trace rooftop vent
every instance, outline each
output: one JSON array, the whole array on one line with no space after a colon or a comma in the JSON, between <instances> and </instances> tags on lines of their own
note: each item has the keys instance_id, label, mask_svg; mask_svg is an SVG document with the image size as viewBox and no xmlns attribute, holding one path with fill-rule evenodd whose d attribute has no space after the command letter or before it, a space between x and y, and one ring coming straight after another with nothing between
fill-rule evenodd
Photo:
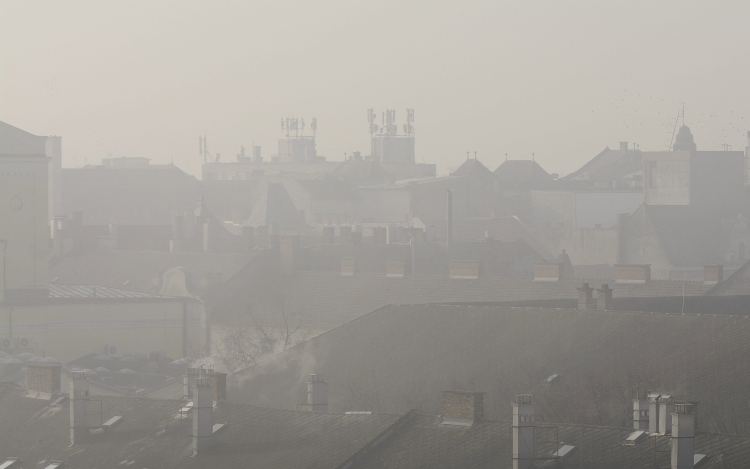
<instances>
[{"instance_id":1,"label":"rooftop vent","mask_svg":"<svg viewBox=\"0 0 750 469\"><path fill-rule=\"evenodd\" d=\"M61 461L51 461L48 465L43 468L46 469L61 469L65 467L65 464Z\"/></svg>"},{"instance_id":2,"label":"rooftop vent","mask_svg":"<svg viewBox=\"0 0 750 469\"><path fill-rule=\"evenodd\" d=\"M634 446L638 444L645 436L647 432L644 430L638 430L633 432L627 437L625 441L625 445L630 446Z\"/></svg>"},{"instance_id":3,"label":"rooftop vent","mask_svg":"<svg viewBox=\"0 0 750 469\"><path fill-rule=\"evenodd\" d=\"M312 412L328 412L328 384L321 375L314 374L310 374L307 384L307 403L299 406L300 410Z\"/></svg>"},{"instance_id":4,"label":"rooftop vent","mask_svg":"<svg viewBox=\"0 0 750 469\"><path fill-rule=\"evenodd\" d=\"M22 460L18 458L8 458L1 464L0 465L0 469L20 469L22 466Z\"/></svg>"},{"instance_id":5,"label":"rooftop vent","mask_svg":"<svg viewBox=\"0 0 750 469\"><path fill-rule=\"evenodd\" d=\"M570 445L563 445L556 451L551 455L556 458L564 459L571 455L576 449L576 446Z\"/></svg>"}]
</instances>

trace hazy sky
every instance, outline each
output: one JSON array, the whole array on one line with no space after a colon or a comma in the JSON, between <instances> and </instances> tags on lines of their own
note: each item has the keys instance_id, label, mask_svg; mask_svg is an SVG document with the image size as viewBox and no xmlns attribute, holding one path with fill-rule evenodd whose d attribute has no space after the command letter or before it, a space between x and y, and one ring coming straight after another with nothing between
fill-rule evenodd
<instances>
[{"instance_id":1,"label":"hazy sky","mask_svg":"<svg viewBox=\"0 0 750 469\"><path fill-rule=\"evenodd\" d=\"M550 172L568 174L607 146L616 147L619 141L639 142L642 150L666 150L671 132L670 123L682 101L699 149L720 149L722 142L743 150L750 125L750 2L420 2L194 2L190 1L64 2L4 1L0 1L0 119L39 135L63 135L64 167L98 162L109 154L148 157L159 163L171 161L191 173L199 174L198 136L206 133L210 150L232 160L241 146L261 145L265 156L275 153L281 116L318 118L318 152L335 161L354 149L369 153L366 108L396 108L398 124L403 123L405 107L415 108L417 160L439 164L439 172L461 163L469 150L493 170L506 158L535 158Z\"/></svg>"}]
</instances>

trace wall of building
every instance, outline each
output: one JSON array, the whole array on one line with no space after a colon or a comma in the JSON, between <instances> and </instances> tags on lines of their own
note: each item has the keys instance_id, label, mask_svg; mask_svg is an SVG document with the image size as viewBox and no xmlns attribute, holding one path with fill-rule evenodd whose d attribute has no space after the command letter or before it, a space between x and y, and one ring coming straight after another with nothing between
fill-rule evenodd
<instances>
[{"instance_id":1,"label":"wall of building","mask_svg":"<svg viewBox=\"0 0 750 469\"><path fill-rule=\"evenodd\" d=\"M640 191L594 191L590 192L576 192L576 198L575 219L577 228L594 228L598 225L603 228L610 228L616 226L618 214L625 213L633 213L644 201L644 193Z\"/></svg>"},{"instance_id":2,"label":"wall of building","mask_svg":"<svg viewBox=\"0 0 750 469\"><path fill-rule=\"evenodd\" d=\"M362 198L358 215L358 219L368 222L389 223L404 223L408 221L411 213L411 195L409 190L405 188L401 189L363 189L358 189L358 193Z\"/></svg>"},{"instance_id":3,"label":"wall of building","mask_svg":"<svg viewBox=\"0 0 750 469\"><path fill-rule=\"evenodd\" d=\"M690 192L690 179L691 175L690 152L684 151L676 151L674 152L644 152L645 168L644 181L645 203L649 205L690 205L691 201Z\"/></svg>"},{"instance_id":4,"label":"wall of building","mask_svg":"<svg viewBox=\"0 0 750 469\"><path fill-rule=\"evenodd\" d=\"M559 254L564 248L573 265L598 265L607 264L612 265L618 263L618 232L616 228L570 228L563 227L557 228L541 229L539 234L542 240L552 253Z\"/></svg>"},{"instance_id":5,"label":"wall of building","mask_svg":"<svg viewBox=\"0 0 750 469\"><path fill-rule=\"evenodd\" d=\"M92 352L99 352L105 344L118 346L125 353L136 351L145 353L162 350L166 351L168 357L182 358L184 346L188 355L196 356L205 348L205 316L201 303L188 300L185 312L188 330L183 331L183 301L142 301L134 302L92 301L75 303L0 307L0 337L28 338L36 353L51 356L62 362L66 362ZM182 339L186 331L186 341Z\"/></svg>"},{"instance_id":6,"label":"wall of building","mask_svg":"<svg viewBox=\"0 0 750 469\"><path fill-rule=\"evenodd\" d=\"M7 273L7 278L1 279L8 290L35 287L46 288L48 281L48 259L50 232L48 217L48 173L49 159L44 157L42 152L41 157L17 157L5 156L0 159L0 239L7 240L3 262ZM3 274L3 270L0 266L0 278ZM2 256L2 248L0 244L0 256Z\"/></svg>"}]
</instances>

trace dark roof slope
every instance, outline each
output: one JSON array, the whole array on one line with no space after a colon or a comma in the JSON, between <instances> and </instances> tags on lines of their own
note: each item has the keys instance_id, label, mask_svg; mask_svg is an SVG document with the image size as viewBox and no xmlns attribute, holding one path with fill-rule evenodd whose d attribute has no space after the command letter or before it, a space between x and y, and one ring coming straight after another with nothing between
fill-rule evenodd
<instances>
[{"instance_id":1,"label":"dark roof slope","mask_svg":"<svg viewBox=\"0 0 750 469\"><path fill-rule=\"evenodd\" d=\"M417 415L406 425L399 428L388 443L377 448L360 461L356 468L381 468L398 469L459 468L494 469L512 467L511 425L509 421L487 421L476 423L470 427L464 427L440 424L440 417ZM646 438L635 446L622 445L632 430L619 428L547 424L554 427L546 430L537 429L536 442L536 467L599 469L603 468L622 469L669 467L668 437L658 437L656 447L659 451L654 455L654 438ZM695 453L710 456L700 467L709 468L742 467L750 457L750 437L698 433L695 439ZM576 446L576 450L564 460L550 461L550 456L563 444ZM549 442L559 441L559 446Z\"/></svg>"},{"instance_id":2,"label":"dark roof slope","mask_svg":"<svg viewBox=\"0 0 750 469\"><path fill-rule=\"evenodd\" d=\"M493 172L490 170L476 158L473 159L467 158L464 163L451 174L454 176L469 176L473 175L483 179L493 179Z\"/></svg>"},{"instance_id":3,"label":"dark roof slope","mask_svg":"<svg viewBox=\"0 0 750 469\"><path fill-rule=\"evenodd\" d=\"M4 122L0 121L0 156L22 156L45 157L46 136L37 136L8 124Z\"/></svg>"},{"instance_id":4,"label":"dark roof slope","mask_svg":"<svg viewBox=\"0 0 750 469\"><path fill-rule=\"evenodd\" d=\"M485 406L487 418L509 418L509 403L515 394L533 392L539 404L542 420L625 426L632 420L631 399L636 391L657 390L691 401L699 401L699 429L727 432L750 432L750 409L736 404L747 401L750 381L749 341L750 319L746 316L620 312L462 305L405 305L384 307L268 359L239 374L230 395L233 400L267 406L288 407L301 398L298 392L307 373L324 374L329 382L329 408L336 410L366 410L400 412L413 407L434 415L440 412L440 393L451 388L486 392ZM559 376L550 385L543 384L553 373Z\"/></svg>"},{"instance_id":5,"label":"dark roof slope","mask_svg":"<svg viewBox=\"0 0 750 469\"><path fill-rule=\"evenodd\" d=\"M506 160L493 172L499 181L514 183L525 183L535 181L550 181L554 178L544 170L540 165L533 160Z\"/></svg>"},{"instance_id":6,"label":"dark roof slope","mask_svg":"<svg viewBox=\"0 0 750 469\"><path fill-rule=\"evenodd\" d=\"M374 273L358 273L352 276L343 276L336 272L299 271L282 277L269 270L261 283L245 281L238 275L230 289L221 294L226 303L214 313L214 320L231 322L247 320L248 305L252 305L253 313L261 316L276 314L282 302L287 311L300 312L306 325L324 331L343 324L390 303L498 302L507 301L569 299L577 298L577 289L585 280L574 279L555 282L538 281L528 278L492 276L475 279L452 279L446 276L420 275L396 278ZM683 282L655 280L642 284L609 282L616 298L678 297L683 294ZM712 287L696 282L684 282L686 296L702 295ZM608 280L590 281L594 287ZM247 275L253 274L249 269Z\"/></svg>"},{"instance_id":7,"label":"dark roof slope","mask_svg":"<svg viewBox=\"0 0 750 469\"><path fill-rule=\"evenodd\" d=\"M266 189L258 199L249 218L243 223L242 227L268 227L273 226L275 230L294 231L299 231L305 229L307 225L298 211L287 191L281 183L268 183Z\"/></svg>"},{"instance_id":8,"label":"dark roof slope","mask_svg":"<svg viewBox=\"0 0 750 469\"><path fill-rule=\"evenodd\" d=\"M568 175L563 179L570 180L610 180L623 177L634 173L643 171L643 155L640 151L615 149L613 150L607 147L575 172Z\"/></svg>"},{"instance_id":9,"label":"dark roof slope","mask_svg":"<svg viewBox=\"0 0 750 469\"><path fill-rule=\"evenodd\" d=\"M399 418L393 415L351 415L272 410L228 403L214 409L214 422L228 424L227 428L217 435L213 452L190 458L192 421L177 418L179 409L184 405L184 401L117 397L100 397L103 421L118 414L124 417L122 423L105 434L94 435L92 441L69 447L69 404L51 408L48 401L21 396L21 390L10 390L6 388L0 395L0 455L18 457L24 460L24 467L36 467L40 461L61 460L69 467L82 468L108 467L167 468L195 468L218 467L227 469L253 467L288 469L293 468L326 468L337 467L383 432Z\"/></svg>"},{"instance_id":10,"label":"dark roof slope","mask_svg":"<svg viewBox=\"0 0 750 469\"><path fill-rule=\"evenodd\" d=\"M750 295L750 260L743 265L729 277L722 282L715 285L710 291L705 294L709 295L720 296Z\"/></svg>"}]
</instances>

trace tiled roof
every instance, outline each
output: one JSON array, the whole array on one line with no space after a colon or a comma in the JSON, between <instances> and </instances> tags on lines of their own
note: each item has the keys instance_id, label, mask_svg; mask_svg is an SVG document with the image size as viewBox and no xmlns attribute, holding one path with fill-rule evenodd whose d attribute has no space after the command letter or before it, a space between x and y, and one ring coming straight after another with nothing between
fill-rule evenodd
<instances>
[{"instance_id":1,"label":"tiled roof","mask_svg":"<svg viewBox=\"0 0 750 469\"><path fill-rule=\"evenodd\" d=\"M265 360L237 375L229 394L231 400L275 407L287 407L301 398L301 384L308 373L322 374L329 382L329 407L333 410L365 410L399 412L414 408L429 414L440 414L440 393L445 390L458 389L486 392L485 415L495 419L509 418L508 403L515 394L533 392L540 405L539 414L548 421L627 426L632 417L630 400L635 393L650 389L671 393L680 399L702 402L698 408L699 429L750 434L750 408L736 403L747 401L750 384L750 341L750 318L746 316L620 312L462 305L403 305L385 307ZM560 375L550 385L542 384L552 374Z\"/></svg>"},{"instance_id":2,"label":"tiled roof","mask_svg":"<svg viewBox=\"0 0 750 469\"><path fill-rule=\"evenodd\" d=\"M269 272L258 285L242 281L241 274L237 276L230 289L222 294L222 305L213 313L216 321L234 321L246 319L248 304L259 315L268 314L278 310L279 299L283 298L287 311L299 311L305 316L305 323L321 330L329 330L388 304L406 303L491 302L534 300L573 299L578 297L577 289L584 280L597 287L602 283L610 283L615 298L683 296L683 282L653 280L644 284L616 283L610 279L588 280L571 279L556 282L536 281L530 278L508 277L481 277L477 279L452 279L446 276L419 275L395 278L373 273L358 273L352 276L343 276L336 272L321 272L299 271L282 277ZM711 286L696 282L685 282L685 295L690 296L703 295Z\"/></svg>"},{"instance_id":3,"label":"tiled roof","mask_svg":"<svg viewBox=\"0 0 750 469\"><path fill-rule=\"evenodd\" d=\"M439 417L419 415L398 430L388 443L369 453L356 467L365 469L384 468L394 469L463 468L491 469L512 467L511 425L509 421L491 421L479 422L470 427L464 427L441 424ZM598 469L602 468L625 469L669 467L668 437L658 437L655 447L653 438L646 438L636 446L626 446L622 444L632 430L620 428L546 424L554 428L536 430L536 468L552 467ZM698 433L694 441L695 453L709 456L702 468L743 467L750 456L750 437L714 434ZM548 459L563 444L576 446L576 450L563 460L553 461ZM560 441L558 448L554 443L542 443L542 441Z\"/></svg>"},{"instance_id":4,"label":"tiled roof","mask_svg":"<svg viewBox=\"0 0 750 469\"><path fill-rule=\"evenodd\" d=\"M250 252L236 253L177 252L155 251L94 250L64 257L50 266L49 277L59 284L71 285L82 284L95 284L112 289L120 289L145 293L158 293L161 287L163 274L170 269L179 267L184 269L188 290L197 295L204 291L207 274L222 273L222 279L231 278L254 258L255 254ZM57 285L59 289L64 285Z\"/></svg>"},{"instance_id":5,"label":"tiled roof","mask_svg":"<svg viewBox=\"0 0 750 469\"><path fill-rule=\"evenodd\" d=\"M218 406L214 411L214 423L227 423L227 428L215 436L215 445L211 452L194 457L190 456L192 421L175 418L184 401L100 396L95 403L101 402L103 421L117 415L123 416L123 421L109 432L92 436L91 441L69 447L69 404L51 408L47 401L21 396L22 391L5 389L0 394L0 455L19 457L24 461L24 467L36 467L41 461L60 460L68 467L83 468L109 467L166 468L198 468L213 467L230 469L251 467L288 469L297 468L336 468L398 420L398 415L352 415L273 410L228 403Z\"/></svg>"},{"instance_id":6,"label":"tiled roof","mask_svg":"<svg viewBox=\"0 0 750 469\"><path fill-rule=\"evenodd\" d=\"M49 285L49 297L57 299L71 299L92 298L115 299L123 299L127 298L131 299L144 298L170 298L161 295L138 292L96 285L63 285L54 283Z\"/></svg>"},{"instance_id":7,"label":"tiled roof","mask_svg":"<svg viewBox=\"0 0 750 469\"><path fill-rule=\"evenodd\" d=\"M710 290L707 295L723 296L742 295L750 295L750 261L748 261L743 266L730 276Z\"/></svg>"}]
</instances>

